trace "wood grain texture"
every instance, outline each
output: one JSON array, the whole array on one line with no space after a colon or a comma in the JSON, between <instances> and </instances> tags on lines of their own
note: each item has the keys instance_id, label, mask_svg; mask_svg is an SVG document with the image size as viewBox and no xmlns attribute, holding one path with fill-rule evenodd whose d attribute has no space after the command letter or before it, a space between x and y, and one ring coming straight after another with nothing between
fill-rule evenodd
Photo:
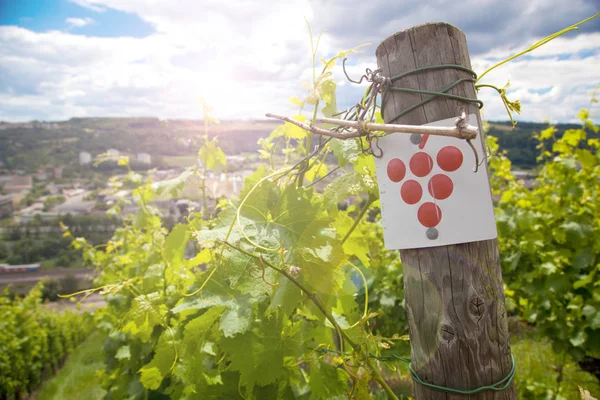
<instances>
[{"instance_id":1,"label":"wood grain texture","mask_svg":"<svg viewBox=\"0 0 600 400\"><path fill-rule=\"evenodd\" d=\"M510 347L499 255L496 239L477 242L401 251L404 271L405 300L408 317L413 365L421 378L426 382L457 389L467 390L494 383L505 377L511 369ZM432 23L414 27L397 33L383 41L376 50L377 62L384 76L391 77L419 67L444 64L457 64L471 68L465 34L456 27L443 23ZM394 121L400 124L423 124L457 116L461 106L478 116L478 124L481 129L481 122L477 106L450 99L438 98ZM467 72L448 69L430 71L408 76L394 82L394 86L425 90L438 91L459 79L469 77ZM472 399L515 400L514 384L502 392L486 391L467 396L433 390L415 383L415 396L417 400L460 399ZM384 109L386 123L406 108L427 97L426 95L391 92ZM448 92L475 99L476 93L473 83L465 82Z\"/></svg>"}]
</instances>

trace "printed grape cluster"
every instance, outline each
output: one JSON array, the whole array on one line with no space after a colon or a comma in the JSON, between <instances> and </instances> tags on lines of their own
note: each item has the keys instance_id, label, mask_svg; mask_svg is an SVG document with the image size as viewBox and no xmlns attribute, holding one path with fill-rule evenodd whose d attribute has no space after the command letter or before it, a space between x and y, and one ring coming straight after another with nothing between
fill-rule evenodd
<instances>
[{"instance_id":1,"label":"printed grape cluster","mask_svg":"<svg viewBox=\"0 0 600 400\"><path fill-rule=\"evenodd\" d=\"M397 183L404 181L400 188L400 197L408 206L417 204L423 199L423 189L420 183L413 179L404 180L408 171L405 162L398 158L394 158L387 164L387 175L392 182ZM445 146L436 154L436 162L443 171L450 172L456 171L463 164L463 153L456 146ZM454 188L454 183L448 175L442 173L431 176L427 185L427 189L432 197L436 200L444 200L450 197ZM418 220L425 228L432 228L438 225L442 218L442 212L439 206L433 202L427 201L420 204L417 213ZM434 161L430 155L422 151L418 151L411 158L408 164L410 172L416 177L423 178L431 174L434 166Z\"/></svg>"}]
</instances>

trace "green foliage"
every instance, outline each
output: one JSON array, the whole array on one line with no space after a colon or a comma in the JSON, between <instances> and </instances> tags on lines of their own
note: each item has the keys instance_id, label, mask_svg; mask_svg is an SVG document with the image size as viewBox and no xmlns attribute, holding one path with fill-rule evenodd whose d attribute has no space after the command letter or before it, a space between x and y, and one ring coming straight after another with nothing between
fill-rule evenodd
<instances>
[{"instance_id":1,"label":"green foliage","mask_svg":"<svg viewBox=\"0 0 600 400\"><path fill-rule=\"evenodd\" d=\"M298 365L317 370L331 369L339 376L337 393L346 391L349 374L315 358L311 350L319 346L335 347L334 332L325 326L325 316L318 307L323 304L348 321L360 320L349 262L353 254L345 250L342 240L352 225L353 207L344 213L323 200L325 196L310 189L299 190L292 176L263 169L248 178L240 200L229 203L216 220L204 220L201 213L190 215L189 222L177 225L169 232L161 227L161 220L152 209L144 208L123 227L117 230L105 250L83 250L87 257L102 269L101 286L114 288L104 326L113 333L108 339L115 342L106 348L110 362L103 383L112 397L131 396L130 388L142 386L145 390L190 398L209 398L213 396L258 398L266 391L274 391L285 397L291 395L288 385L300 392L317 391L317 398L325 383L331 391L330 381L319 384L322 374L301 374ZM376 340L361 325L347 330L348 337L362 341L373 353L378 351ZM183 257L185 245L191 237L198 242L198 255L188 261ZM379 247L375 240L362 244L363 253L354 255L368 262L369 245ZM141 198L152 198L152 189L146 185ZM350 219L350 226L338 223L343 217ZM351 235L348 239L360 244L358 236ZM225 380L234 381L233 385L224 386ZM320 300L314 304L310 296Z\"/></svg>"},{"instance_id":2,"label":"green foliage","mask_svg":"<svg viewBox=\"0 0 600 400\"><path fill-rule=\"evenodd\" d=\"M398 255L382 251L379 215L368 212L378 204L373 158L361 150L368 147L363 138L344 141L320 140L315 147L312 135L287 124L276 128L268 138L260 141L260 157L267 162L246 178L240 197L222 201L210 210L204 189L202 210L190 214L186 221L167 230L151 200L167 191L174 196L185 186L187 176L201 171L192 168L164 187L154 187L131 171L126 178L138 184L139 213L128 218L103 248L94 247L79 237L74 243L99 270L98 289L106 295L108 310L99 320L108 337L105 343L106 367L100 377L108 398L247 399L333 399L345 396L363 399L381 396L396 398L370 354L379 355L407 332L402 307L402 273ZM589 140L585 147L579 145L586 137L585 131L569 130L553 147L554 159L543 166L538 187L526 191L510 174L510 162L501 155L491 160L492 191L501 197L498 212L503 257L509 284L509 305L577 357L596 354L598 295L594 278L597 271L597 202L598 174L596 150L600 143ZM327 115L335 109L334 83L331 68L342 53L325 63L319 76L315 71L304 100L292 99L299 107L312 106L312 124L322 104ZM203 173L224 167L224 153L208 135L208 110L205 104L205 131L199 156L203 162ZM311 187L327 170L324 161L329 155L344 170L322 194ZM187 259L184 251L192 240L197 254ZM275 169L274 156L283 157L284 167ZM351 205L343 210L338 203L350 200ZM313 65L317 46L312 46Z\"/></svg>"},{"instance_id":3,"label":"green foliage","mask_svg":"<svg viewBox=\"0 0 600 400\"><path fill-rule=\"evenodd\" d=\"M91 324L89 316L70 312L51 311L43 307L41 303L42 288L38 285L23 299L19 298L11 299L5 296L0 297L0 397L4 399L18 399L22 398L39 386L43 379L49 376L60 366L67 355L88 335Z\"/></svg>"},{"instance_id":4,"label":"green foliage","mask_svg":"<svg viewBox=\"0 0 600 400\"><path fill-rule=\"evenodd\" d=\"M0 242L0 261L4 261L5 259L9 257L10 253L8 248L7 245L2 242Z\"/></svg>"},{"instance_id":5,"label":"green foliage","mask_svg":"<svg viewBox=\"0 0 600 400\"><path fill-rule=\"evenodd\" d=\"M80 240L85 256L102 270L98 283L107 295L109 307L100 324L108 335L105 349L108 361L101 382L111 398L171 397L176 398L333 398L351 391L363 397L379 395L368 381L377 379L378 368L365 360L363 351L381 353L407 331L402 305L402 272L397 253L381 250L381 234L372 165L356 141L340 144L334 141L324 144L319 151L336 155L340 164L354 166L337 179L322 194L298 185L299 175L291 174L301 163L275 170L266 164L247 178L240 197L221 203L221 212L213 219L204 219L204 210L190 214L189 219L167 231L155 209L146 205L159 191L144 183L138 189L141 207L138 214L129 218L102 250L95 249ZM509 308L535 324L562 352L561 345L576 358L595 354L597 291L593 277L597 273L594 208L598 186L596 145L593 140L580 147L586 132L574 129L555 142L538 179L540 184L528 191L510 174L510 162L500 153L490 160L492 193L499 198L498 217ZM277 129L270 138L273 151L286 149L287 136ZM526 383L524 391L537 397L552 388ZM347 356L331 357L315 348L335 349L343 343ZM196 243L196 255L188 259L183 254L190 239ZM408 342L400 341L390 351L406 355ZM337 204L349 197L357 203L342 211ZM367 200L359 201L357 193L371 193ZM497 152L496 138L489 137L490 147ZM550 137L549 131L539 134L542 139ZM305 155L305 146L294 150ZM179 191L181 184L168 190ZM378 317L367 315L376 310Z\"/></svg>"},{"instance_id":6,"label":"green foliage","mask_svg":"<svg viewBox=\"0 0 600 400\"><path fill-rule=\"evenodd\" d=\"M553 341L553 345L558 352L568 352L577 360L587 357L600 358L600 231L600 156L598 152L600 141L594 138L588 139L589 134L597 135L599 130L588 118L587 113L581 113L583 128L567 130L561 138L554 140L555 129L549 128L539 134L540 161L544 163L532 189L525 189L515 180L506 175L506 168L502 169L507 184L501 194L497 210L497 217L504 278L508 285L509 304L527 321L534 324Z\"/></svg>"},{"instance_id":7,"label":"green foliage","mask_svg":"<svg viewBox=\"0 0 600 400\"><path fill-rule=\"evenodd\" d=\"M7 242L6 249L6 257L7 263L15 265L18 264L27 264L39 262L43 260L56 259L59 266L70 267L82 263L81 257L70 245L70 240L59 236L47 236L40 239L32 237L28 237L18 240Z\"/></svg>"},{"instance_id":8,"label":"green foliage","mask_svg":"<svg viewBox=\"0 0 600 400\"><path fill-rule=\"evenodd\" d=\"M578 386L582 386L591 392L596 397L600 396L600 383L590 374L579 369L577 362L567 355L555 353L549 340L524 323L517 323L512 328L511 346L518 368L518 372L515 379L515 386L518 399L534 400L539 399L558 399L562 400L569 399L578 400L580 399Z\"/></svg>"},{"instance_id":9,"label":"green foliage","mask_svg":"<svg viewBox=\"0 0 600 400\"><path fill-rule=\"evenodd\" d=\"M102 243L109 239L115 227L118 223L117 219L104 216L90 215L74 216L67 214L55 220L36 220L21 224L11 223L3 227L3 231L0 237L0 260L10 264L18 264L41 263L44 269L59 267L72 268L85 266L80 251L71 245L72 239L62 236L61 223L69 226L73 233L84 237L94 245Z\"/></svg>"},{"instance_id":10,"label":"green foliage","mask_svg":"<svg viewBox=\"0 0 600 400\"><path fill-rule=\"evenodd\" d=\"M164 189L175 195L184 185L175 184L166 189L141 182L136 190L140 206L139 214L129 217L101 250L77 239L85 257L101 270L97 283L107 296L108 308L100 323L108 336L105 348L108 361L101 380L109 398L170 398L195 399L330 398L354 391L366 399L375 387L368 382L376 381L391 394L369 353L379 354L385 341L380 332L406 331L403 320L372 333L365 290L369 285L360 275L371 276L372 263L394 262L380 280L395 274L401 278L398 256L381 249L381 230L378 213L369 216L368 210L376 206L377 189L371 156L363 153L357 139L346 146L324 141L313 151L310 137L291 125L283 125L262 142L262 154L267 163L248 176L240 196L220 203L218 216L205 206L168 231L156 210L148 203ZM315 181L327 171L324 160L334 152L344 166L352 161L354 169L334 182L335 192L320 193L302 183ZM331 69L337 57L325 62L323 74L316 78L304 103L334 105ZM223 167L225 158L216 142L205 137L198 155L203 162L203 173ZM349 356L332 358L314 349L339 347ZM189 240L195 243L196 255L190 258L183 257ZM348 199L363 206L340 209L337 204ZM285 158L284 168L275 169L272 162L275 156ZM389 312L398 315L401 311L399 296ZM361 192L370 194L366 202L360 199ZM379 301L383 296L378 291L372 299Z\"/></svg>"},{"instance_id":11,"label":"green foliage","mask_svg":"<svg viewBox=\"0 0 600 400\"><path fill-rule=\"evenodd\" d=\"M105 337L99 332L94 332L70 354L62 369L51 379L43 383L39 391L36 395L36 400L54 400L58 399L65 400L99 400L103 398L104 392L98 383L96 376L98 371L103 368L103 360L102 347Z\"/></svg>"},{"instance_id":12,"label":"green foliage","mask_svg":"<svg viewBox=\"0 0 600 400\"><path fill-rule=\"evenodd\" d=\"M519 121L515 127L511 127L509 122L490 122L488 134L496 138L501 149L506 152L506 156L510 161L514 169L534 169L539 165L537 158L539 154L537 147L538 142L536 135L548 128L549 124ZM556 137L560 138L567 130L579 128L580 125L574 124L555 124L556 132ZM590 132L590 138L599 136Z\"/></svg>"},{"instance_id":13,"label":"green foliage","mask_svg":"<svg viewBox=\"0 0 600 400\"><path fill-rule=\"evenodd\" d=\"M210 139L210 141L206 135L204 139L205 140L204 144L201 148L198 153L198 159L210 170L219 172L226 164L226 157L221 148L217 146L217 142L216 138Z\"/></svg>"}]
</instances>

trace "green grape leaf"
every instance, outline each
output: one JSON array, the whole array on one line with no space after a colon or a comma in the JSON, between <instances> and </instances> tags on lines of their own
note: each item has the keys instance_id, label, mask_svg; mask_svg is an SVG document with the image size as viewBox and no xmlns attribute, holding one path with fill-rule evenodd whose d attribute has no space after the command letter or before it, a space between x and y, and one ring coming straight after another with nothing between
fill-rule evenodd
<instances>
[{"instance_id":1,"label":"green grape leaf","mask_svg":"<svg viewBox=\"0 0 600 400\"><path fill-rule=\"evenodd\" d=\"M336 85L333 79L333 75L331 71L326 71L317 78L314 83L314 89L310 92L305 100L306 103L312 105L316 105L319 100L323 100L329 105L333 100L333 94L335 91Z\"/></svg>"},{"instance_id":2,"label":"green grape leaf","mask_svg":"<svg viewBox=\"0 0 600 400\"><path fill-rule=\"evenodd\" d=\"M580 279L576 281L572 284L574 289L578 289L582 287L584 287L594 282L594 275L595 274L592 273L585 275Z\"/></svg>"},{"instance_id":3,"label":"green grape leaf","mask_svg":"<svg viewBox=\"0 0 600 400\"><path fill-rule=\"evenodd\" d=\"M370 251L368 243L364 236L359 230L355 230L346 240L343 245L343 249L346 254L350 256L355 256L366 266L370 266L370 260L369 255ZM334 226L338 236L341 238L345 236L348 231L352 228L354 221L346 212L338 212L335 217Z\"/></svg>"},{"instance_id":4,"label":"green grape leaf","mask_svg":"<svg viewBox=\"0 0 600 400\"><path fill-rule=\"evenodd\" d=\"M587 338L587 336L584 331L579 331L575 336L570 338L569 340L572 345L576 347L580 347L581 346L586 342Z\"/></svg>"},{"instance_id":5,"label":"green grape leaf","mask_svg":"<svg viewBox=\"0 0 600 400\"><path fill-rule=\"evenodd\" d=\"M127 345L125 345L120 347L114 357L119 360L124 359L130 360L129 359L131 358L130 347Z\"/></svg>"},{"instance_id":6,"label":"green grape leaf","mask_svg":"<svg viewBox=\"0 0 600 400\"><path fill-rule=\"evenodd\" d=\"M237 251L233 251L228 254L227 259L217 272L217 278L230 283L230 287L238 291L242 294L247 294L255 298L267 296L271 294L273 288L265 282L277 282L280 276L277 272L269 268L265 268L264 273L264 281L261 277L263 273L258 266L259 262L255 259Z\"/></svg>"},{"instance_id":7,"label":"green grape leaf","mask_svg":"<svg viewBox=\"0 0 600 400\"><path fill-rule=\"evenodd\" d=\"M316 360L311 363L310 370L310 380L311 398L318 399L329 399L336 396L344 394L347 388L347 377L342 370L320 360Z\"/></svg>"},{"instance_id":8,"label":"green grape leaf","mask_svg":"<svg viewBox=\"0 0 600 400\"><path fill-rule=\"evenodd\" d=\"M203 314L194 318L185 326L182 343L181 357L179 367L175 369L173 373L181 380L188 383L186 391L197 393L207 389L207 386L222 384L222 378L219 371L205 368L206 365L210 365L210 359L207 355L215 355L214 351L210 352L214 346L209 343L207 339L215 334L217 322L226 308L218 305L209 309Z\"/></svg>"},{"instance_id":9,"label":"green grape leaf","mask_svg":"<svg viewBox=\"0 0 600 400\"><path fill-rule=\"evenodd\" d=\"M335 178L326 188L324 194L325 202L331 206L332 208L337 210L337 205L341 203L350 196L357 195L363 192L362 179L361 175L353 171Z\"/></svg>"},{"instance_id":10,"label":"green grape leaf","mask_svg":"<svg viewBox=\"0 0 600 400\"><path fill-rule=\"evenodd\" d=\"M167 237L164 245L163 254L165 261L172 267L170 268L178 267L182 264L184 256L184 251L188 240L187 225L185 224L177 224L172 230Z\"/></svg>"},{"instance_id":11,"label":"green grape leaf","mask_svg":"<svg viewBox=\"0 0 600 400\"><path fill-rule=\"evenodd\" d=\"M248 330L251 324L252 310L252 304L247 297L239 299L226 311L222 315L219 327L222 331L225 337L229 338L244 332Z\"/></svg>"},{"instance_id":12,"label":"green grape leaf","mask_svg":"<svg viewBox=\"0 0 600 400\"><path fill-rule=\"evenodd\" d=\"M279 318L263 318L260 327L236 336L222 340L222 347L227 353L230 362L229 369L240 372L240 384L250 389L256 386L265 386L273 383L282 378L286 373L284 366L284 360L287 355L297 355L298 344L297 337L298 331L290 331L282 327L283 320Z\"/></svg>"},{"instance_id":13,"label":"green grape leaf","mask_svg":"<svg viewBox=\"0 0 600 400\"><path fill-rule=\"evenodd\" d=\"M338 160L338 165L342 167L352 163L356 162L361 152L361 149L358 140L350 139L348 140L334 139L328 143Z\"/></svg>"},{"instance_id":14,"label":"green grape leaf","mask_svg":"<svg viewBox=\"0 0 600 400\"><path fill-rule=\"evenodd\" d=\"M360 378L356 384L356 391L355 400L368 400L372 399L369 390L369 384L371 377L369 373L364 373Z\"/></svg>"},{"instance_id":15,"label":"green grape leaf","mask_svg":"<svg viewBox=\"0 0 600 400\"><path fill-rule=\"evenodd\" d=\"M295 105L299 107L303 107L304 103L301 101L296 97L293 97L289 99L290 102Z\"/></svg>"},{"instance_id":16,"label":"green grape leaf","mask_svg":"<svg viewBox=\"0 0 600 400\"><path fill-rule=\"evenodd\" d=\"M174 331L171 329L166 329L161 335L154 349L154 355L151 361L140 370L142 373L142 377L144 376L143 371L152 371L150 375L153 378L149 378L152 385L155 385L158 378L156 371L157 369L160 374L162 380L173 369L177 360L179 342L173 339ZM147 387L143 381L142 384Z\"/></svg>"},{"instance_id":17,"label":"green grape leaf","mask_svg":"<svg viewBox=\"0 0 600 400\"><path fill-rule=\"evenodd\" d=\"M379 195L377 182L375 179L375 170L374 157L370 155L366 155L362 154L353 165L354 165L354 170L360 174L362 179L362 185L364 190L378 198Z\"/></svg>"},{"instance_id":18,"label":"green grape leaf","mask_svg":"<svg viewBox=\"0 0 600 400\"><path fill-rule=\"evenodd\" d=\"M335 90L330 94L329 99L329 100L330 101L326 102L326 106L321 109L321 111L324 117L329 118L334 118L334 116L338 113L336 101L336 94Z\"/></svg>"},{"instance_id":19,"label":"green grape leaf","mask_svg":"<svg viewBox=\"0 0 600 400\"><path fill-rule=\"evenodd\" d=\"M194 172L193 169L190 168L181 173L178 177L168 180L161 181L152 185L156 187L156 192L163 200L164 198L163 194L167 194L175 198L185 186L189 179L193 176ZM150 201L145 198L145 202L146 204Z\"/></svg>"},{"instance_id":20,"label":"green grape leaf","mask_svg":"<svg viewBox=\"0 0 600 400\"><path fill-rule=\"evenodd\" d=\"M150 340L150 336L156 326L163 323L163 318L166 313L167 309L163 301L158 292L154 292L134 298L132 306L127 317L128 322L122 329L122 331L140 337L141 340L146 342Z\"/></svg>"},{"instance_id":21,"label":"green grape leaf","mask_svg":"<svg viewBox=\"0 0 600 400\"><path fill-rule=\"evenodd\" d=\"M193 235L199 245L206 247L213 247L217 245L216 240L225 240L226 238L231 242L237 242L242 236L238 229L231 228L232 222L235 217L235 209L229 208L220 213L215 227L211 229L206 228L200 229L194 232ZM247 222L247 218L242 221L245 225Z\"/></svg>"},{"instance_id":22,"label":"green grape leaf","mask_svg":"<svg viewBox=\"0 0 600 400\"><path fill-rule=\"evenodd\" d=\"M295 263L300 267L303 272L301 276L302 280L317 292L328 293L335 293L341 286L343 278L340 268L345 261L346 257L341 246L337 243L332 242L328 244L321 243L319 244L315 243L319 238L317 237L310 246L300 247L296 252Z\"/></svg>"},{"instance_id":23,"label":"green grape leaf","mask_svg":"<svg viewBox=\"0 0 600 400\"><path fill-rule=\"evenodd\" d=\"M219 172L226 166L227 162L226 157L224 153L221 148L216 145L216 137L211 140L205 140L204 144L198 152L198 157L205 167L213 171Z\"/></svg>"},{"instance_id":24,"label":"green grape leaf","mask_svg":"<svg viewBox=\"0 0 600 400\"><path fill-rule=\"evenodd\" d=\"M573 267L578 270L582 270L594 264L595 258L592 248L587 247L575 255L573 262Z\"/></svg>"},{"instance_id":25,"label":"green grape leaf","mask_svg":"<svg viewBox=\"0 0 600 400\"><path fill-rule=\"evenodd\" d=\"M192 268L197 266L206 264L210 262L212 258L212 255L210 249L206 248L196 254L192 259L186 260L185 259L184 263L187 268Z\"/></svg>"},{"instance_id":26,"label":"green grape leaf","mask_svg":"<svg viewBox=\"0 0 600 400\"><path fill-rule=\"evenodd\" d=\"M308 181L313 182L317 179L322 177L326 175L328 171L328 169L327 165L323 164L315 164L317 165L313 165L305 174L305 177Z\"/></svg>"},{"instance_id":27,"label":"green grape leaf","mask_svg":"<svg viewBox=\"0 0 600 400\"><path fill-rule=\"evenodd\" d=\"M308 132L298 126L291 123L285 122L284 125L284 135L288 138L300 140L305 138ZM291 118L299 122L306 122L307 118L301 115L298 115Z\"/></svg>"},{"instance_id":28,"label":"green grape leaf","mask_svg":"<svg viewBox=\"0 0 600 400\"><path fill-rule=\"evenodd\" d=\"M585 305L582 310L582 313L586 318L591 319L597 312L596 308L594 306L587 304L589 305Z\"/></svg>"},{"instance_id":29,"label":"green grape leaf","mask_svg":"<svg viewBox=\"0 0 600 400\"><path fill-rule=\"evenodd\" d=\"M185 326L183 340L183 347L185 351L184 354L187 353L197 352L203 343L211 328L221 316L226 308L222 306L214 306L210 308L203 314L193 319Z\"/></svg>"},{"instance_id":30,"label":"green grape leaf","mask_svg":"<svg viewBox=\"0 0 600 400\"><path fill-rule=\"evenodd\" d=\"M279 286L277 287L267 310L268 313L275 313L278 309L285 315L290 315L304 298L303 294L299 288L287 279L281 279L279 282ZM301 275L303 271L299 270L299 275Z\"/></svg>"},{"instance_id":31,"label":"green grape leaf","mask_svg":"<svg viewBox=\"0 0 600 400\"><path fill-rule=\"evenodd\" d=\"M161 383L162 383L163 377L158 368L152 367L148 368L144 367L139 371L141 375L140 380L144 387L151 390L155 390L159 388Z\"/></svg>"},{"instance_id":32,"label":"green grape leaf","mask_svg":"<svg viewBox=\"0 0 600 400\"><path fill-rule=\"evenodd\" d=\"M249 182L248 177L244 188L240 194L240 199L244 199L244 202L241 206L240 215L250 220L263 222L268 222L268 212L276 207L280 200L280 189L275 183L270 180L265 180L259 184L257 183L253 184L249 188ZM251 193L249 191L253 189Z\"/></svg>"},{"instance_id":33,"label":"green grape leaf","mask_svg":"<svg viewBox=\"0 0 600 400\"><path fill-rule=\"evenodd\" d=\"M562 224L561 228L562 227L565 231L570 240L573 241L580 240L585 238L585 231L582 225L578 223L573 221L569 221Z\"/></svg>"},{"instance_id":34,"label":"green grape leaf","mask_svg":"<svg viewBox=\"0 0 600 400\"><path fill-rule=\"evenodd\" d=\"M225 306L229 308L232 307L235 302L235 300L226 296L218 295L206 295L202 296L198 295L198 296L184 298L179 304L172 309L172 313L180 313L184 311L191 310L201 310L216 306Z\"/></svg>"}]
</instances>

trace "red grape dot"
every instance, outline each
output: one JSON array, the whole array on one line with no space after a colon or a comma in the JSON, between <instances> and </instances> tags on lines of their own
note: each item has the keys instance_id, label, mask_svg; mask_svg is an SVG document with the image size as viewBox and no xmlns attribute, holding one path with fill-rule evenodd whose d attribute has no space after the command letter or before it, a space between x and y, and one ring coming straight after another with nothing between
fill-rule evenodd
<instances>
[{"instance_id":1,"label":"red grape dot","mask_svg":"<svg viewBox=\"0 0 600 400\"><path fill-rule=\"evenodd\" d=\"M446 175L440 174L435 174L430 180L428 184L428 190L431 196L438 200L442 200L448 198L452 194L453 190L453 183L451 179Z\"/></svg>"},{"instance_id":2,"label":"red grape dot","mask_svg":"<svg viewBox=\"0 0 600 400\"><path fill-rule=\"evenodd\" d=\"M463 160L463 155L460 149L454 146L445 146L438 152L437 157L437 162L441 169L445 171L450 172L457 170L462 164Z\"/></svg>"},{"instance_id":3,"label":"red grape dot","mask_svg":"<svg viewBox=\"0 0 600 400\"><path fill-rule=\"evenodd\" d=\"M426 202L419 207L417 215L419 222L424 226L429 228L438 225L441 220L442 214L440 208L435 204L431 202Z\"/></svg>"},{"instance_id":4,"label":"red grape dot","mask_svg":"<svg viewBox=\"0 0 600 400\"><path fill-rule=\"evenodd\" d=\"M414 180L408 180L402 185L401 190L401 197L406 203L411 205L415 204L421 200L423 191L420 184Z\"/></svg>"},{"instance_id":5,"label":"red grape dot","mask_svg":"<svg viewBox=\"0 0 600 400\"><path fill-rule=\"evenodd\" d=\"M393 158L395 159L390 160L387 166L387 173L389 178L394 182L399 182L405 177L406 171L406 167L403 161L397 158Z\"/></svg>"},{"instance_id":6,"label":"red grape dot","mask_svg":"<svg viewBox=\"0 0 600 400\"><path fill-rule=\"evenodd\" d=\"M410 168L413 174L418 177L423 177L429 174L433 167L433 161L431 157L427 153L421 152L416 152L412 157L409 164Z\"/></svg>"}]
</instances>

